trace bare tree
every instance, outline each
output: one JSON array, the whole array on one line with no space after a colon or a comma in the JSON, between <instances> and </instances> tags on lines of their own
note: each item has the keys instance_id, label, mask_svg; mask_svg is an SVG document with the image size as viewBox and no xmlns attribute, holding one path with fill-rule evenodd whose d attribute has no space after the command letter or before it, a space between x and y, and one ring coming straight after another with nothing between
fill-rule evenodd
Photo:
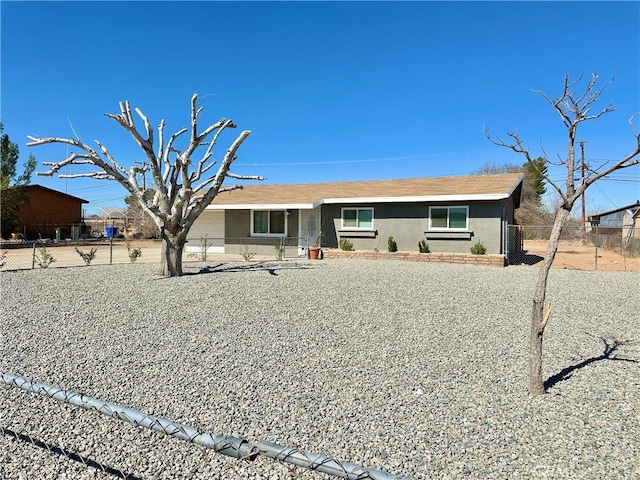
<instances>
[{"instance_id":1,"label":"bare tree","mask_svg":"<svg viewBox=\"0 0 640 480\"><path fill-rule=\"evenodd\" d=\"M223 130L237 127L232 120L223 118L198 133L198 118L204 107L197 107L197 93L191 97L191 115L190 128L183 128L171 135L165 145L164 129L165 121L161 121L158 127L158 145L154 146L154 132L147 118L139 108L134 109L144 124L144 132L140 133L136 127L129 102L120 102L120 114L104 114L114 120L129 133L144 155L154 184L155 193L152 198L146 198L138 180L140 174L146 174L140 167L133 165L127 169L119 164L106 147L96 140L99 152L78 139L53 137L43 138L29 137L28 147L56 143L69 145L81 151L72 153L61 162L42 162L51 169L37 174L51 176L67 165L90 165L98 169L87 173L59 174L60 178L90 177L102 180L116 180L138 201L141 207L153 220L158 227L162 244L160 276L182 276L182 255L188 232L196 219L219 193L241 188L238 184L223 186L226 177L241 180L262 180L262 177L235 175L229 171L238 149L251 132L247 130L241 132L226 151L216 171L213 167L219 163L212 157L214 147ZM186 132L190 133L188 144L182 151L176 147L176 140ZM203 153L196 158L198 150Z\"/></svg>"},{"instance_id":2,"label":"bare tree","mask_svg":"<svg viewBox=\"0 0 640 480\"><path fill-rule=\"evenodd\" d=\"M578 126L583 122L597 119L615 110L611 103L597 112L591 113L591 109L599 100L606 87L612 83L613 79L601 88L596 88L599 75L593 74L582 92L577 94L573 88L582 80L582 76L573 82L565 75L562 94L553 100L541 91L532 90L544 98L561 117L568 134L568 150L566 158L557 162L551 161L545 151L543 157L546 164L563 166L566 170L565 185L554 181L546 171L537 170L551 188L557 192L560 198L560 206L556 209L554 221L546 253L538 274L534 295L530 339L530 353L529 390L532 395L539 395L545 393L545 389L542 374L542 347L544 330L551 312L550 304L545 304L548 274L557 252L559 239L563 228L575 203L584 193L587 188L598 180L618 170L640 164L640 134L635 131L633 121L635 113L629 120L636 144L632 152L616 161L608 162L597 168L590 168L583 180L579 181L580 160L576 159L575 150ZM493 138L486 127L485 136L494 144L508 148L525 157L527 164L535 166L534 159L517 132L508 132L510 143L504 141L497 137Z\"/></svg>"}]
</instances>

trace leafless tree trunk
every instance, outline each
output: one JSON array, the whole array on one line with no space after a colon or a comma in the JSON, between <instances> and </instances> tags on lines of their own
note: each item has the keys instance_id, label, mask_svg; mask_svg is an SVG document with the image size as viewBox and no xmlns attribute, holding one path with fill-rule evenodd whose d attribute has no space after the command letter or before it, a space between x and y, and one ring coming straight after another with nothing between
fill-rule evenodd
<instances>
[{"instance_id":1,"label":"leafless tree trunk","mask_svg":"<svg viewBox=\"0 0 640 480\"><path fill-rule=\"evenodd\" d=\"M571 81L565 76L562 94L554 100L542 92L533 90L548 102L560 116L567 130L568 137L567 158L559 162L552 162L544 152L543 157L548 164L564 166L566 170L566 181L564 187L553 181L547 173L538 170L545 180L559 195L562 204L556 209L555 217L546 253L538 274L533 300L529 356L530 363L529 382L529 390L531 395L539 395L545 393L542 371L542 351L544 330L551 312L551 305L546 303L546 298L548 274L557 252L561 233L575 203L584 193L589 186L601 178L617 170L640 164L640 134L635 131L633 124L634 115L629 120L636 143L634 151L617 161L606 163L596 168L590 168L580 183L576 186L576 174L580 166L576 162L575 145L578 126L584 121L596 119L614 110L611 104L594 114L590 114L591 107L599 100L603 91L611 82L607 83L603 88L597 89L598 76L594 74L582 93L576 94L572 88L582 79ZM485 136L494 144L508 148L524 156L527 162L534 167L533 158L517 132L507 134L511 139L511 144L492 136L486 127Z\"/></svg>"},{"instance_id":2,"label":"leafless tree trunk","mask_svg":"<svg viewBox=\"0 0 640 480\"><path fill-rule=\"evenodd\" d=\"M28 147L54 143L66 144L80 151L71 153L67 158L59 162L43 162L51 169L37 174L51 176L67 165L95 166L97 170L88 173L60 174L60 178L90 177L102 180L116 180L137 200L141 207L153 220L159 229L162 242L160 276L182 276L182 255L188 232L196 219L219 193L241 188L238 184L223 186L224 179L263 180L257 176L243 176L232 174L229 170L236 157L237 151L251 131L242 131L226 151L216 171L212 168L219 163L212 155L214 146L225 129L237 127L232 120L223 118L198 132L198 117L204 108L197 106L197 94L191 97L191 117L190 128L183 128L173 134L165 144L163 119L158 126L158 146L154 145L154 132L147 118L138 108L134 109L144 124L144 132L140 133L136 127L129 102L120 102L120 114L105 114L128 132L146 157L145 168L132 165L127 169L119 164L104 145L95 140L100 153L79 139L52 137L43 138L29 137ZM144 188L139 185L138 178L142 174L143 183L147 163L154 184L155 194L152 198L144 198ZM186 132L190 133L188 142L183 150L177 147L177 139ZM205 149L197 159L196 152Z\"/></svg>"}]
</instances>

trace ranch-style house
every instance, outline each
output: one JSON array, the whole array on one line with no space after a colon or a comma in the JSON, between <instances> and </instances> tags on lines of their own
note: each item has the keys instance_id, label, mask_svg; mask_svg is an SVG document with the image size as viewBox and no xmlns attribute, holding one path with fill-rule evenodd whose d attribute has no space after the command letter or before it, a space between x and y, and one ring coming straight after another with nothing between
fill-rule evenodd
<instances>
[{"instance_id":1,"label":"ranch-style house","mask_svg":"<svg viewBox=\"0 0 640 480\"><path fill-rule=\"evenodd\" d=\"M505 254L507 247L507 225L514 223L514 211L519 206L523 176L519 173L502 174L303 184L258 184L219 194L195 222L188 237L186 252L200 251L203 244L201 239L206 236L208 251L220 253L240 253L248 245L255 254L273 255L276 244L284 238L287 245L298 246L298 255L304 256L322 231L322 248L337 248L342 237L353 243L354 250L373 250L386 251L388 237L393 236L400 251L417 251L420 240L426 240L432 252L467 253L475 243L481 242L490 254Z\"/></svg>"}]
</instances>

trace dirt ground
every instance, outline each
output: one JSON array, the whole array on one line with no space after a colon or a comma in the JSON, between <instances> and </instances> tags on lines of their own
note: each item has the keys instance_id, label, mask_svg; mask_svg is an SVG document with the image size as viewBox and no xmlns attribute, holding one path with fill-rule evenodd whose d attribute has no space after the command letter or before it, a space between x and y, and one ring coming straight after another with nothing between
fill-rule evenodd
<instances>
[{"instance_id":1,"label":"dirt ground","mask_svg":"<svg viewBox=\"0 0 640 480\"><path fill-rule=\"evenodd\" d=\"M594 246L589 244L584 245L579 242L561 242L553 264L552 268L572 269L581 270L596 270L596 251ZM617 251L601 248L597 250L597 270L606 271L640 271L640 257L624 256ZM544 256L547 245L547 241L533 240L525 240L524 245L525 253L524 264L537 266Z\"/></svg>"}]
</instances>

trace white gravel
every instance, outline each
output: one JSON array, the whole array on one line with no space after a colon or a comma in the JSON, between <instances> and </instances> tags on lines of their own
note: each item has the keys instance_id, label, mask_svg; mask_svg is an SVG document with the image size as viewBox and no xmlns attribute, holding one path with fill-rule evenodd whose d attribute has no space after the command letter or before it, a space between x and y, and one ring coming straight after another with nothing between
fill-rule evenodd
<instances>
[{"instance_id":1,"label":"white gravel","mask_svg":"<svg viewBox=\"0 0 640 480\"><path fill-rule=\"evenodd\" d=\"M186 263L183 278L157 278L157 265L136 264L3 272L1 276L1 370L81 392L213 432L239 436L253 443L263 439L414 478L470 478L639 479L640 473L640 274L552 270L549 298L554 308L545 337L544 373L548 378L574 366L568 377L556 383L545 396L533 398L527 395L529 311L537 269L524 267L495 268L406 262L333 260L320 262ZM42 442L40 447L0 434L0 479L78 479L115 478L101 468L144 479L187 478L315 479L328 477L261 457L254 462L241 461L106 417L4 386L0 387L0 426ZM90 466L43 448L43 444L79 455ZM622 341L612 358L602 358L605 342Z\"/></svg>"}]
</instances>

